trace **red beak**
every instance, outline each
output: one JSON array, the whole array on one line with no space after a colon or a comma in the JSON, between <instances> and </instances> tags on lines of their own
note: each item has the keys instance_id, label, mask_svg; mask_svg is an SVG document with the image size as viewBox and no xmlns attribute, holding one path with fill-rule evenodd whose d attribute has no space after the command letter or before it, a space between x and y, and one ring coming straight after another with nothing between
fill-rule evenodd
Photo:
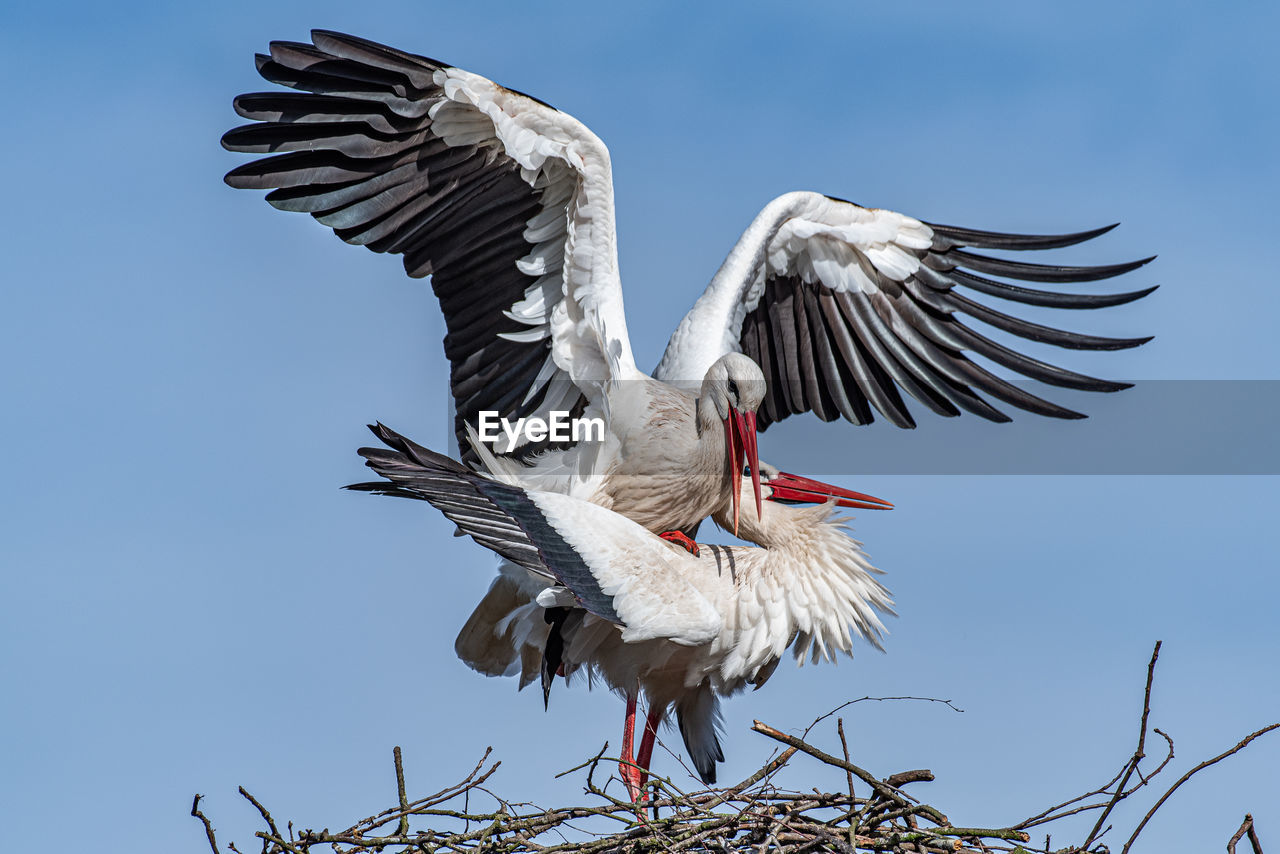
<instances>
[{"instance_id":1,"label":"red beak","mask_svg":"<svg viewBox=\"0 0 1280 854\"><path fill-rule=\"evenodd\" d=\"M783 472L768 481L768 485L772 492L771 499L787 502L822 503L831 498L837 498L837 506L842 507L866 509L892 509L893 505L889 502L858 492L837 487L807 478Z\"/></svg>"},{"instance_id":2,"label":"red beak","mask_svg":"<svg viewBox=\"0 0 1280 854\"><path fill-rule=\"evenodd\" d=\"M743 413L734 409L725 420L727 444L730 466L733 514L734 521L733 534L737 536L740 513L740 494L738 484L743 472L743 461L750 469L758 519L762 517L762 508L761 485L756 432L756 416L754 412Z\"/></svg>"}]
</instances>

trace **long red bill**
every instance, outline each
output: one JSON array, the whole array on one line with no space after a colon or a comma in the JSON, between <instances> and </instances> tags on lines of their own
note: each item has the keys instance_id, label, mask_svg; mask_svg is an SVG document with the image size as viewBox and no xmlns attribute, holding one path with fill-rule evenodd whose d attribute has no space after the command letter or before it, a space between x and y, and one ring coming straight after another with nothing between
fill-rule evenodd
<instances>
[{"instance_id":1,"label":"long red bill","mask_svg":"<svg viewBox=\"0 0 1280 854\"><path fill-rule=\"evenodd\" d=\"M730 484L733 513L733 535L737 536L740 508L740 496L738 485L742 471L742 461L745 449L740 437L741 429L737 423L742 416L734 410L724 421L726 433L726 449L728 454L730 466Z\"/></svg>"},{"instance_id":2,"label":"long red bill","mask_svg":"<svg viewBox=\"0 0 1280 854\"><path fill-rule=\"evenodd\" d=\"M758 520L762 519L762 504L760 466L758 456L756 417L756 412L747 412L739 415L739 425L745 450L746 461L750 468Z\"/></svg>"},{"instance_id":3,"label":"long red bill","mask_svg":"<svg viewBox=\"0 0 1280 854\"><path fill-rule=\"evenodd\" d=\"M890 502L858 492L837 487L812 479L783 472L767 481L774 500L813 503L822 503L832 498L836 498L838 507L881 510L894 508Z\"/></svg>"}]
</instances>

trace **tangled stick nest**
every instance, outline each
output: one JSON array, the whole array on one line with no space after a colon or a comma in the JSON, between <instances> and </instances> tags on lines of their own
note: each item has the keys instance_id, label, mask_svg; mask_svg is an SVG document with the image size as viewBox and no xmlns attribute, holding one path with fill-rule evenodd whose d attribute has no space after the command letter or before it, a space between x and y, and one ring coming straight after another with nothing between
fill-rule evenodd
<instances>
[{"instance_id":1,"label":"tangled stick nest","mask_svg":"<svg viewBox=\"0 0 1280 854\"><path fill-rule=\"evenodd\" d=\"M805 740L816 724L854 703L882 698L855 700L815 720L801 737L790 735L757 721L753 730L784 745L780 753L744 781L724 789L683 792L669 779L653 778L647 810L612 796L596 780L602 763L614 767L603 748L595 757L559 776L584 770L589 805L546 809L531 804L508 802L485 786L501 763L489 763L489 749L466 778L430 796L408 800L399 747L394 752L399 804L338 832L306 830L296 833L290 821L283 832L269 811L242 786L239 793L257 809L267 828L256 833L263 854L307 854L320 845L340 854L371 852L587 852L594 854L655 851L782 852L1036 852L1050 854L1050 836L1043 836L1043 845L1031 844L1032 835L1069 816L1097 812L1096 820L1082 842L1057 849L1057 853L1110 854L1100 838L1112 828L1106 822L1116 805L1150 784L1173 759L1173 740L1158 728L1149 730L1164 740L1167 752L1154 768L1144 771L1152 679L1160 647L1157 643L1149 664L1136 750L1108 783L1005 828L959 827L938 809L905 792L904 786L935 779L929 770L911 770L879 778L850 761L841 718L836 721L842 755L827 752ZM800 752L845 773L846 792L787 791L773 784L775 777ZM1120 854L1126 854L1156 811L1194 774L1232 755L1280 725L1276 723L1251 733L1231 748L1187 771L1158 798L1124 843ZM1263 854L1251 814L1226 846L1231 854L1246 836L1255 854ZM213 854L220 854L212 824L200 809L201 795L196 795L191 814L202 822ZM474 796L483 796L495 805L489 812L470 808ZM227 850L241 854L232 842Z\"/></svg>"}]
</instances>

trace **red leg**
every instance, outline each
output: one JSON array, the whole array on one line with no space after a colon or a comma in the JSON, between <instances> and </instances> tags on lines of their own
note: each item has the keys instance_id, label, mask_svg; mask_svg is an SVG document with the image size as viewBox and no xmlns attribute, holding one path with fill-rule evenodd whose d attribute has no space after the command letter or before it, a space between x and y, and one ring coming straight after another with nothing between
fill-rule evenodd
<instances>
[{"instance_id":1,"label":"red leg","mask_svg":"<svg viewBox=\"0 0 1280 854\"><path fill-rule=\"evenodd\" d=\"M630 796L634 802L639 803L642 796L642 785L640 781L640 773L634 765L634 756L633 752L635 719L637 699L635 692L628 695L620 761L619 768L620 774Z\"/></svg>"},{"instance_id":2,"label":"red leg","mask_svg":"<svg viewBox=\"0 0 1280 854\"><path fill-rule=\"evenodd\" d=\"M640 766L642 770L639 783L641 790L645 787L649 774L650 762L656 738L656 729L662 718L663 708L651 706L646 719L645 729L637 755L636 764Z\"/></svg>"},{"instance_id":3,"label":"red leg","mask_svg":"<svg viewBox=\"0 0 1280 854\"><path fill-rule=\"evenodd\" d=\"M692 540L681 531L667 531L659 534L660 537L664 539L682 546L695 557L699 556L699 547L697 543Z\"/></svg>"}]
</instances>

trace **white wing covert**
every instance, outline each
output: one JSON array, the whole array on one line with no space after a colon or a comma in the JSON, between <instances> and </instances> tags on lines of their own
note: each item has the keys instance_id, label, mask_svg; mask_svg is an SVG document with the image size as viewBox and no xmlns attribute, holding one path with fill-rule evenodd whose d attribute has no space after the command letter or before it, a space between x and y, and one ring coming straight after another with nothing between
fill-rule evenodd
<instances>
[{"instance_id":1,"label":"white wing covert","mask_svg":"<svg viewBox=\"0 0 1280 854\"><path fill-rule=\"evenodd\" d=\"M1114 226L1064 235L1017 235L943 226L809 192L794 192L775 199L754 220L673 335L654 377L683 385L697 379L716 358L733 351L753 357L765 374L769 390L757 418L761 428L792 414L811 411L827 422L841 416L860 425L874 420L873 409L901 427L915 426L898 390L903 390L938 414L954 417L963 409L997 422L1010 419L980 396L982 392L1024 410L1064 419L1084 416L1031 394L967 358L970 351L1018 374L1058 387L1114 392L1130 385L1086 376L1029 357L989 339L962 322L965 315L1022 338L1074 349L1111 350L1138 346L1150 338L1106 338L1049 328L997 311L966 296L960 289L1032 305L1079 309L1113 306L1139 299L1156 288L1100 296L1031 289L987 276L1034 282L1081 282L1105 279L1136 269L1151 260L1090 267L1032 264L971 253L961 247L1010 250L1037 250L1069 246L1099 236Z\"/></svg>"}]
</instances>

